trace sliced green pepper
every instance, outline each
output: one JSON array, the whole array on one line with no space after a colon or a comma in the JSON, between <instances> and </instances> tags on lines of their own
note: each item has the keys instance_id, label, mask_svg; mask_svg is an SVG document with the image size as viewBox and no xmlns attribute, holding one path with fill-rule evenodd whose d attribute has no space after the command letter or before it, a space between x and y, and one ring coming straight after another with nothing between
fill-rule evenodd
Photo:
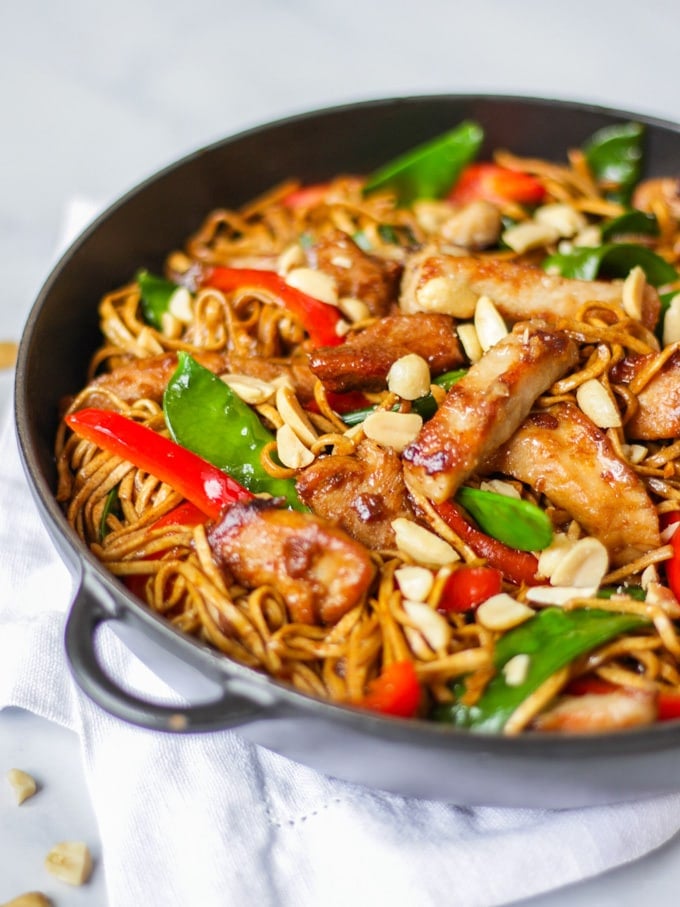
<instances>
[{"instance_id":1,"label":"sliced green pepper","mask_svg":"<svg viewBox=\"0 0 680 907\"><path fill-rule=\"evenodd\" d=\"M377 169L368 179L364 187L364 193L368 194L377 190L391 190L395 192L398 204L407 205L419 198L441 198L452 187L464 167L475 158L481 146L484 136L483 128L475 121L464 121L457 127L401 155Z\"/></svg>"},{"instance_id":2,"label":"sliced green pepper","mask_svg":"<svg viewBox=\"0 0 680 907\"><path fill-rule=\"evenodd\" d=\"M431 418L437 410L438 405L434 397L431 393L412 401L411 410L422 416L424 420ZM341 415L342 421L350 427L361 423L372 413L376 410L376 405L348 412ZM467 373L467 369L460 369L444 373L431 381L447 390ZM397 410L398 405L392 409Z\"/></svg>"},{"instance_id":3,"label":"sliced green pepper","mask_svg":"<svg viewBox=\"0 0 680 907\"><path fill-rule=\"evenodd\" d=\"M306 510L296 493L294 480L275 478L269 475L261 465L260 456L263 447L273 440L273 436L264 426L255 412L245 403L220 379L185 352L179 352L178 365L166 388L163 403L165 419L173 440L190 450L224 471L253 493L266 492L275 497L282 497L288 506L297 510Z\"/></svg>"},{"instance_id":4,"label":"sliced green pepper","mask_svg":"<svg viewBox=\"0 0 680 907\"><path fill-rule=\"evenodd\" d=\"M602 224L600 230L603 242L608 242L622 236L642 235L647 236L658 236L660 231L657 219L654 215L640 210L631 210Z\"/></svg>"},{"instance_id":5,"label":"sliced green pepper","mask_svg":"<svg viewBox=\"0 0 680 907\"><path fill-rule=\"evenodd\" d=\"M146 322L158 330L162 329L162 316L168 312L172 298L176 293L187 294L187 290L166 279L152 274L146 270L139 270L136 275L136 281L140 290L140 303L143 316Z\"/></svg>"},{"instance_id":6,"label":"sliced green pepper","mask_svg":"<svg viewBox=\"0 0 680 907\"><path fill-rule=\"evenodd\" d=\"M592 174L598 182L615 184L615 188L606 193L608 197L624 204L629 202L633 189L640 177L642 165L645 128L641 123L629 122L599 129L584 145L582 149Z\"/></svg>"},{"instance_id":7,"label":"sliced green pepper","mask_svg":"<svg viewBox=\"0 0 680 907\"><path fill-rule=\"evenodd\" d=\"M490 536L516 549L524 551L539 551L549 546L553 537L553 526L547 514L531 502L514 498L495 492L467 487L461 487L456 495L456 499L473 517L483 531Z\"/></svg>"},{"instance_id":8,"label":"sliced green pepper","mask_svg":"<svg viewBox=\"0 0 680 907\"><path fill-rule=\"evenodd\" d=\"M547 257L542 264L543 269L567 277L594 280L598 275L625 278L633 267L641 266L649 282L656 287L678 279L678 274L673 266L648 248L632 243L609 243L596 247L579 247L564 253L556 253Z\"/></svg>"},{"instance_id":9,"label":"sliced green pepper","mask_svg":"<svg viewBox=\"0 0 680 907\"><path fill-rule=\"evenodd\" d=\"M437 706L432 717L436 720L482 732L500 733L515 710L550 677L575 659L600 646L617 636L647 626L649 621L636 615L612 612L596 609L576 609L568 611L558 608L547 608L500 638L495 646L494 663L497 672L476 704L470 707L458 701ZM502 671L505 664L517 654L527 654L530 658L527 676L521 684L514 686L507 683ZM464 693L464 685L458 682L453 689L458 698Z\"/></svg>"}]
</instances>

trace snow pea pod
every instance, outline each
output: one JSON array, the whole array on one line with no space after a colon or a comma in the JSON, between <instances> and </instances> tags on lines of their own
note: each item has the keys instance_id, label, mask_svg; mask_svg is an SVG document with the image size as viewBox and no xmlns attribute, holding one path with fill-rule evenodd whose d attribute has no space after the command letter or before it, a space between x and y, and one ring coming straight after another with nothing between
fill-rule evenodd
<instances>
[{"instance_id":1,"label":"snow pea pod","mask_svg":"<svg viewBox=\"0 0 680 907\"><path fill-rule=\"evenodd\" d=\"M658 221L655 215L639 210L633 209L602 224L600 230L603 242L608 242L622 236L642 235L649 236L658 236L660 231Z\"/></svg>"},{"instance_id":2,"label":"snow pea pod","mask_svg":"<svg viewBox=\"0 0 680 907\"><path fill-rule=\"evenodd\" d=\"M474 159L480 149L484 136L483 128L475 121L464 121L455 128L406 152L377 169L368 178L363 190L366 195L377 190L390 190L394 192L400 205L406 205L420 198L442 198L454 184L464 167Z\"/></svg>"},{"instance_id":3,"label":"snow pea pod","mask_svg":"<svg viewBox=\"0 0 680 907\"><path fill-rule=\"evenodd\" d=\"M649 283L655 286L664 285L678 279L678 274L673 266L648 248L632 243L608 243L595 247L577 247L568 252L554 254L547 257L542 264L543 269L552 273L557 273L565 277L592 280L600 276L625 278L633 267L638 266L642 268Z\"/></svg>"},{"instance_id":4,"label":"snow pea pod","mask_svg":"<svg viewBox=\"0 0 680 907\"><path fill-rule=\"evenodd\" d=\"M593 609L576 609L569 611L558 608L547 608L501 637L495 645L493 661L497 671L476 704L468 706L459 701L464 692L464 684L459 682L453 688L457 700L436 707L432 716L435 720L486 733L502 732L507 722L517 708L549 678L577 658L621 635L649 625L649 621L636 615ZM520 685L508 685L502 670L510 659L519 654L527 654L530 658L526 677Z\"/></svg>"},{"instance_id":5,"label":"snow pea pod","mask_svg":"<svg viewBox=\"0 0 680 907\"><path fill-rule=\"evenodd\" d=\"M284 499L287 506L297 510L307 510L297 496L294 479L274 478L261 465L260 455L264 446L273 440L273 436L264 426L256 413L245 403L220 379L185 352L179 352L178 365L165 390L163 404L165 419L173 440L221 469L253 493L265 492Z\"/></svg>"},{"instance_id":6,"label":"snow pea pod","mask_svg":"<svg viewBox=\"0 0 680 907\"><path fill-rule=\"evenodd\" d=\"M516 549L523 551L539 551L549 546L553 537L553 528L549 517L538 507L530 502L495 492L467 487L461 487L456 495L456 499L473 517L483 531L492 537Z\"/></svg>"},{"instance_id":7,"label":"snow pea pod","mask_svg":"<svg viewBox=\"0 0 680 907\"><path fill-rule=\"evenodd\" d=\"M611 184L615 187L606 193L609 198L625 204L629 201L634 187L640 178L643 156L643 145L645 128L641 123L630 122L606 127L594 133L582 148L592 175L600 183Z\"/></svg>"}]
</instances>

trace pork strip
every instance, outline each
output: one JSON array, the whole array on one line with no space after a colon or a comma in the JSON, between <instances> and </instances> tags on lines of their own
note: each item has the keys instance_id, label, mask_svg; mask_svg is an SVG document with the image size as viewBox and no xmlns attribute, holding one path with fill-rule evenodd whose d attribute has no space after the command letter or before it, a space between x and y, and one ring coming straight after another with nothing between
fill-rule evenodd
<instances>
[{"instance_id":1,"label":"pork strip","mask_svg":"<svg viewBox=\"0 0 680 907\"><path fill-rule=\"evenodd\" d=\"M236 581L248 588L270 585L276 588L284 598L291 620L307 624L336 622L349 610L363 600L374 577L375 570L367 550L341 530L311 514L276 508L268 502L259 500L231 506L217 525L210 531L208 540L217 563L226 568Z\"/></svg>"},{"instance_id":2,"label":"pork strip","mask_svg":"<svg viewBox=\"0 0 680 907\"><path fill-rule=\"evenodd\" d=\"M658 372L643 388L637 396L639 407L625 426L626 435L629 439L647 441L680 438L680 350L673 353ZM633 359L629 358L623 361L614 372L614 380L627 384L649 363L651 356L640 356Z\"/></svg>"},{"instance_id":3,"label":"pork strip","mask_svg":"<svg viewBox=\"0 0 680 907\"><path fill-rule=\"evenodd\" d=\"M112 394L129 404L141 399L150 399L160 404L167 384L177 366L177 355L174 351L143 358L135 358L93 379L89 386L91 392L86 405L109 409L112 405L108 395ZM229 372L243 374L270 382L281 377L287 377L302 401L313 399L315 378L309 369L306 359L277 360L253 356L239 356L222 352L203 351L191 353L199 363L215 374Z\"/></svg>"},{"instance_id":4,"label":"pork strip","mask_svg":"<svg viewBox=\"0 0 680 907\"><path fill-rule=\"evenodd\" d=\"M623 565L661 544L656 510L643 484L635 472L617 456L605 433L593 424L575 404L559 403L542 412L531 414L511 438L486 465L490 470L512 476L532 487L574 518L587 533L597 538L606 546L613 564Z\"/></svg>"},{"instance_id":5,"label":"pork strip","mask_svg":"<svg viewBox=\"0 0 680 907\"><path fill-rule=\"evenodd\" d=\"M323 382L326 389L335 392L343 392L352 390L377 391L384 389L390 367L396 360L409 353L416 353L426 360L435 376L463 364L464 358L455 330L455 322L449 315L420 313L416 315L390 315L379 319L362 331L350 336L343 345L319 348L309 353L309 364L312 372Z\"/></svg>"},{"instance_id":6,"label":"pork strip","mask_svg":"<svg viewBox=\"0 0 680 907\"><path fill-rule=\"evenodd\" d=\"M577 345L561 331L549 331L544 325L520 325L487 352L448 392L446 398L431 420L424 425L417 437L403 452L404 468L408 485L438 503L450 498L470 474L502 444L509 439L528 414L535 400L578 361Z\"/></svg>"},{"instance_id":7,"label":"pork strip","mask_svg":"<svg viewBox=\"0 0 680 907\"><path fill-rule=\"evenodd\" d=\"M469 318L473 316L477 299L484 294L493 301L503 317L511 323L537 318L548 320L574 318L578 309L586 302L622 303L622 281L579 280L549 274L535 266L491 258L448 255L425 250L409 259L402 278L400 307L403 312L430 311L446 312L458 318ZM657 291L647 284L643 296L642 321L648 329L653 329L659 317L660 303Z\"/></svg>"},{"instance_id":8,"label":"pork strip","mask_svg":"<svg viewBox=\"0 0 680 907\"><path fill-rule=\"evenodd\" d=\"M297 476L296 485L299 497L317 514L336 523L353 538L374 551L393 547L396 543L391 521L398 517L412 517L413 513L405 486L399 456L392 450L386 449L367 439L361 442L354 456L331 455L317 459Z\"/></svg>"},{"instance_id":9,"label":"pork strip","mask_svg":"<svg viewBox=\"0 0 680 907\"><path fill-rule=\"evenodd\" d=\"M86 405L105 409L113 406L108 394L112 394L125 402L131 404L140 399L148 399L160 403L167 384L177 366L177 354L173 351L143 358L133 358L128 362L98 376L89 384L90 392ZM227 357L224 353L206 351L194 354L197 361L216 374L227 369Z\"/></svg>"},{"instance_id":10,"label":"pork strip","mask_svg":"<svg viewBox=\"0 0 680 907\"><path fill-rule=\"evenodd\" d=\"M336 283L339 297L348 297L360 299L368 306L371 315L380 316L387 314L392 306L397 300L399 280L401 276L402 267L399 263L365 253L346 233L336 230L322 238L307 250L307 259L309 266L332 276Z\"/></svg>"}]
</instances>

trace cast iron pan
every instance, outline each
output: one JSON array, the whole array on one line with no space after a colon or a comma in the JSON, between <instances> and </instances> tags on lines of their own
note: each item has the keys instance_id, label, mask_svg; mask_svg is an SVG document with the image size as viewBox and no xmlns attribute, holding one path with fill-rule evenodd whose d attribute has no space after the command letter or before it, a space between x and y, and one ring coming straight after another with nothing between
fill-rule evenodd
<instances>
[{"instance_id":1,"label":"cast iron pan","mask_svg":"<svg viewBox=\"0 0 680 907\"><path fill-rule=\"evenodd\" d=\"M59 400L83 386L88 359L98 344L97 303L106 291L130 280L137 267L159 270L167 250L181 246L211 208L237 206L291 175L312 183L339 173L365 173L399 153L471 117L485 126L484 157L498 147L559 160L601 126L633 120L646 123L648 175L677 175L680 156L680 126L633 114L564 102L497 96L436 96L380 100L324 110L279 121L214 144L161 171L120 199L74 243L48 278L29 316L19 352L15 401L18 436L26 474L45 525L73 575L75 594L65 633L66 654L78 684L100 706L117 717L151 729L188 732L238 727L245 737L324 772L356 782L402 793L472 804L570 806L629 799L680 789L680 723L672 722L650 728L586 738L528 735L512 738L477 735L436 724L383 718L315 700L233 662L177 631L131 596L120 582L108 573L73 534L54 498L55 478L53 447ZM156 704L123 689L104 669L97 654L96 630L109 621L137 652L179 688L202 691L179 705ZM178 679L188 674L201 682L185 684Z\"/></svg>"}]
</instances>

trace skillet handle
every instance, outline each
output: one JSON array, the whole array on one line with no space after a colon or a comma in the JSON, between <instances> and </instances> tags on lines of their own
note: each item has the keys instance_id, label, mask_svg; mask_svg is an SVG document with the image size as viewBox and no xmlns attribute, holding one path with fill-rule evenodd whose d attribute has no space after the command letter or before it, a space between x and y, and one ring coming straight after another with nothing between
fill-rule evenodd
<instances>
[{"instance_id":1,"label":"skillet handle","mask_svg":"<svg viewBox=\"0 0 680 907\"><path fill-rule=\"evenodd\" d=\"M86 695L108 713L124 721L147 729L171 732L189 732L222 730L249 723L268 706L271 715L271 701L255 702L252 698L236 694L228 688L229 681L222 678L220 683L221 689L217 698L193 705L166 705L147 701L121 688L103 668L95 651L96 630L108 620L125 620L122 611L105 591L92 589L85 578L77 593L68 617L65 630L65 645L68 662L76 681ZM108 606L103 602L108 599Z\"/></svg>"}]
</instances>

